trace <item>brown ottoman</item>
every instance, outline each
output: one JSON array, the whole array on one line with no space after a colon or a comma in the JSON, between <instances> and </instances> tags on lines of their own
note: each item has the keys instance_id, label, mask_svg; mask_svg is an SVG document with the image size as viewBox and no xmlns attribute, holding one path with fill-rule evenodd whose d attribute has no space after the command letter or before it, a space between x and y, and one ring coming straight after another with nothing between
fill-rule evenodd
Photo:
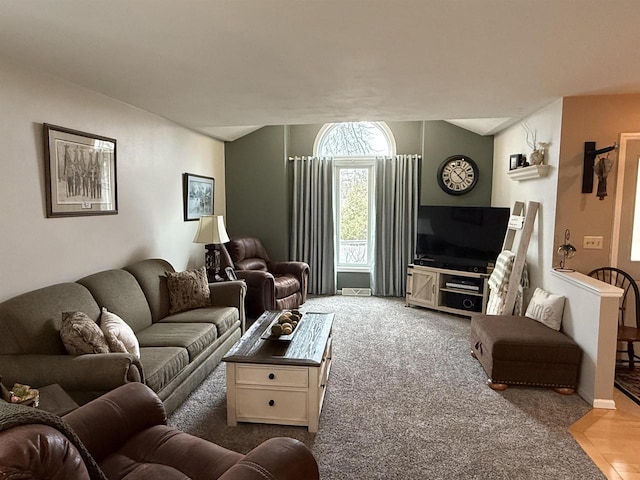
<instances>
[{"instance_id":1,"label":"brown ottoman","mask_svg":"<svg viewBox=\"0 0 640 480\"><path fill-rule=\"evenodd\" d=\"M489 378L488 385L495 390L504 390L509 385L527 385L551 387L562 394L572 394L576 390L582 350L571 338L558 331L554 330L535 320L524 316L500 315L475 315L471 321L471 353L482 365Z\"/></svg>"}]
</instances>

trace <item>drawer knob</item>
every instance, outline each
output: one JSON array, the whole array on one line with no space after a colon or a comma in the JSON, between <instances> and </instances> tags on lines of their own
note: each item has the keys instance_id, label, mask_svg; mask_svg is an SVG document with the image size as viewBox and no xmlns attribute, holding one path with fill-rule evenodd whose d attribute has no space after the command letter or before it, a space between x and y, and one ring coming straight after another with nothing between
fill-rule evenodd
<instances>
[{"instance_id":1,"label":"drawer knob","mask_svg":"<svg viewBox=\"0 0 640 480\"><path fill-rule=\"evenodd\" d=\"M272 373L271 372L268 376L269 379L273 380L275 377L276 376Z\"/></svg>"},{"instance_id":2,"label":"drawer knob","mask_svg":"<svg viewBox=\"0 0 640 480\"><path fill-rule=\"evenodd\" d=\"M274 400L269 400L268 404L270 405L268 406L274 406L275 402Z\"/></svg>"}]
</instances>

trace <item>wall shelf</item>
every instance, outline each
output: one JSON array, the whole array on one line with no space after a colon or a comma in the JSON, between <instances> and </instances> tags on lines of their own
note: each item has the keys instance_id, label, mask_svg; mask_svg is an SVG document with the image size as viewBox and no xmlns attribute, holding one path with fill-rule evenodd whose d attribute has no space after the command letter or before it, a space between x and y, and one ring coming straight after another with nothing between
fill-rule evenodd
<instances>
[{"instance_id":1,"label":"wall shelf","mask_svg":"<svg viewBox=\"0 0 640 480\"><path fill-rule=\"evenodd\" d=\"M527 180L544 177L547 177L550 167L549 165L531 165L531 166L515 169L508 172L507 173L511 179L518 181Z\"/></svg>"}]
</instances>

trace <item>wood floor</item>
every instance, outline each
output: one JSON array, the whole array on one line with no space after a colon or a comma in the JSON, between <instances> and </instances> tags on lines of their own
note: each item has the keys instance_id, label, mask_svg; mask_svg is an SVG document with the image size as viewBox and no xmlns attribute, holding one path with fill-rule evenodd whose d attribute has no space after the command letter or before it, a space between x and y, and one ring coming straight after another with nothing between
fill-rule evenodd
<instances>
[{"instance_id":1,"label":"wood floor","mask_svg":"<svg viewBox=\"0 0 640 480\"><path fill-rule=\"evenodd\" d=\"M614 394L617 410L593 409L570 427L571 434L596 464L610 480L640 480L640 405L635 403L616 388Z\"/></svg>"}]
</instances>

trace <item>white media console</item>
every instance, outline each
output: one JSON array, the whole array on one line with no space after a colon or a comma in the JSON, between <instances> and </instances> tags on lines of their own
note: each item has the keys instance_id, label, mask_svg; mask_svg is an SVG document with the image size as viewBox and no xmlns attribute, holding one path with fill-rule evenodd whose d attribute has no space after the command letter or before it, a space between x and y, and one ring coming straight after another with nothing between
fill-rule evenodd
<instances>
[{"instance_id":1,"label":"white media console","mask_svg":"<svg viewBox=\"0 0 640 480\"><path fill-rule=\"evenodd\" d=\"M485 313L488 299L488 286L487 281L490 274L454 270L409 264L407 272L406 304L424 307L456 314L470 316L476 313Z\"/></svg>"}]
</instances>

